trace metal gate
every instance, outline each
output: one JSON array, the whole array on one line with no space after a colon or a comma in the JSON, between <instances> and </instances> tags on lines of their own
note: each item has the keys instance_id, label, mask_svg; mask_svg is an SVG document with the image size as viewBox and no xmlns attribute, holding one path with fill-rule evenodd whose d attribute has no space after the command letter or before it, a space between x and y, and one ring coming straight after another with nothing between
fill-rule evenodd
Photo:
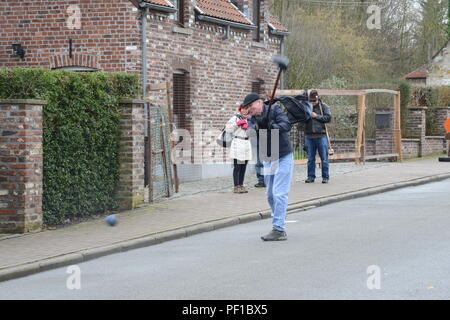
<instances>
[{"instance_id":1,"label":"metal gate","mask_svg":"<svg viewBox=\"0 0 450 320\"><path fill-rule=\"evenodd\" d=\"M153 201L163 197L170 197L174 192L172 167L170 145L170 124L166 115L162 111L162 107L152 106L148 106L146 112L145 149L145 177L144 181L145 185L149 190L149 202Z\"/></svg>"}]
</instances>

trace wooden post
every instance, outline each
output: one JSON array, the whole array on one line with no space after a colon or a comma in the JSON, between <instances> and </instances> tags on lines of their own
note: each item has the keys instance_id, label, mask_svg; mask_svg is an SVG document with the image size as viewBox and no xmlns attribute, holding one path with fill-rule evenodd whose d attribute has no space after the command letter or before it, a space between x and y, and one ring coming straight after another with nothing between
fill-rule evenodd
<instances>
[{"instance_id":1,"label":"wooden post","mask_svg":"<svg viewBox=\"0 0 450 320\"><path fill-rule=\"evenodd\" d=\"M147 178L149 190L149 202L153 202L153 157L152 136L151 116L150 111L151 113L150 107L150 103L146 102L147 108L147 123L148 127L147 158L148 165L147 174Z\"/></svg>"},{"instance_id":2,"label":"wooden post","mask_svg":"<svg viewBox=\"0 0 450 320\"><path fill-rule=\"evenodd\" d=\"M165 141L166 140L165 133L165 125L162 113L161 115L160 122L160 138L162 157L164 167L165 175L164 179L166 184L166 195L167 197L171 197L171 190L170 183L171 183L169 175L169 169L168 164L167 151Z\"/></svg>"},{"instance_id":3,"label":"wooden post","mask_svg":"<svg viewBox=\"0 0 450 320\"><path fill-rule=\"evenodd\" d=\"M448 141L450 141L450 132L446 133L445 139ZM450 159L450 145L449 143L448 150L448 156Z\"/></svg>"},{"instance_id":4,"label":"wooden post","mask_svg":"<svg viewBox=\"0 0 450 320\"><path fill-rule=\"evenodd\" d=\"M355 144L355 164L360 164L361 158L361 148L363 145L364 134L365 128L365 96L364 94L362 95L358 95L358 123L357 136Z\"/></svg>"},{"instance_id":5,"label":"wooden post","mask_svg":"<svg viewBox=\"0 0 450 320\"><path fill-rule=\"evenodd\" d=\"M366 160L366 136L365 131L366 133L365 126L365 112L364 113L364 119L363 123L364 127L362 137L362 161L365 166ZM363 109L365 110L365 108Z\"/></svg>"},{"instance_id":6,"label":"wooden post","mask_svg":"<svg viewBox=\"0 0 450 320\"><path fill-rule=\"evenodd\" d=\"M170 132L169 137L171 137L174 128L173 123L173 110L171 102L171 91L170 82L168 81L166 82L167 100L167 107L169 123L169 128ZM174 158L170 157L172 161L173 181L174 188L175 193L179 193L179 181L177 171L177 166ZM175 148L175 142L170 138L170 150L172 156L172 153Z\"/></svg>"},{"instance_id":7,"label":"wooden post","mask_svg":"<svg viewBox=\"0 0 450 320\"><path fill-rule=\"evenodd\" d=\"M395 115L395 125L394 129L395 139L395 145L396 153L398 153L398 159L399 161L403 161L402 145L401 138L401 95L399 91L394 97Z\"/></svg>"}]
</instances>

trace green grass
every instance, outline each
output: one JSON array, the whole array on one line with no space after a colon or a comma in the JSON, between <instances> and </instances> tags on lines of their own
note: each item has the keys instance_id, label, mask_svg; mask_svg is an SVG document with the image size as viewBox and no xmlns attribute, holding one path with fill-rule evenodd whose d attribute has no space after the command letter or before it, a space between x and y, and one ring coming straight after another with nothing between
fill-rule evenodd
<instances>
[{"instance_id":1,"label":"green grass","mask_svg":"<svg viewBox=\"0 0 450 320\"><path fill-rule=\"evenodd\" d=\"M307 157L302 153L304 152L298 151L294 151L294 160L300 160L307 159Z\"/></svg>"}]
</instances>

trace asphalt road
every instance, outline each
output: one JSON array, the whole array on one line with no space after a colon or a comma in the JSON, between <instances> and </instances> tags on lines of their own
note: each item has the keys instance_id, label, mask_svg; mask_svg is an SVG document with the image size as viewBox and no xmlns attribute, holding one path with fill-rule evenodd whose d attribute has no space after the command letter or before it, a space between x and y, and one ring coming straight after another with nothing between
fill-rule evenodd
<instances>
[{"instance_id":1,"label":"asphalt road","mask_svg":"<svg viewBox=\"0 0 450 320\"><path fill-rule=\"evenodd\" d=\"M450 299L450 180L402 189L378 195L347 201L288 215L288 240L283 242L262 242L259 237L270 230L270 219L240 225L140 249L105 257L79 265L81 289L67 289L67 280L74 274L68 274L66 267L6 282L0 283L0 299Z\"/></svg>"}]
</instances>

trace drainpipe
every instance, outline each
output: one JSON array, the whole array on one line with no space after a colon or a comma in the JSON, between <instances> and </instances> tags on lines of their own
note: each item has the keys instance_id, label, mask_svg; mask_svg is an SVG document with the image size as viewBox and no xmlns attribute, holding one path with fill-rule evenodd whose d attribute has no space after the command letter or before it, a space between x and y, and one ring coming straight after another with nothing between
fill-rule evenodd
<instances>
[{"instance_id":1,"label":"drainpipe","mask_svg":"<svg viewBox=\"0 0 450 320\"><path fill-rule=\"evenodd\" d=\"M280 52L281 56L285 56L285 37L284 35L281 39L280 46ZM280 85L282 91L283 90L285 89L285 71L283 71L281 77L281 81Z\"/></svg>"},{"instance_id":2,"label":"drainpipe","mask_svg":"<svg viewBox=\"0 0 450 320\"><path fill-rule=\"evenodd\" d=\"M141 53L142 59L142 95L144 99L147 95L148 73L148 69L147 67L148 63L147 61L148 57L147 40L147 17L149 12L149 8L148 7L144 7L141 17L141 41L142 55Z\"/></svg>"}]
</instances>

